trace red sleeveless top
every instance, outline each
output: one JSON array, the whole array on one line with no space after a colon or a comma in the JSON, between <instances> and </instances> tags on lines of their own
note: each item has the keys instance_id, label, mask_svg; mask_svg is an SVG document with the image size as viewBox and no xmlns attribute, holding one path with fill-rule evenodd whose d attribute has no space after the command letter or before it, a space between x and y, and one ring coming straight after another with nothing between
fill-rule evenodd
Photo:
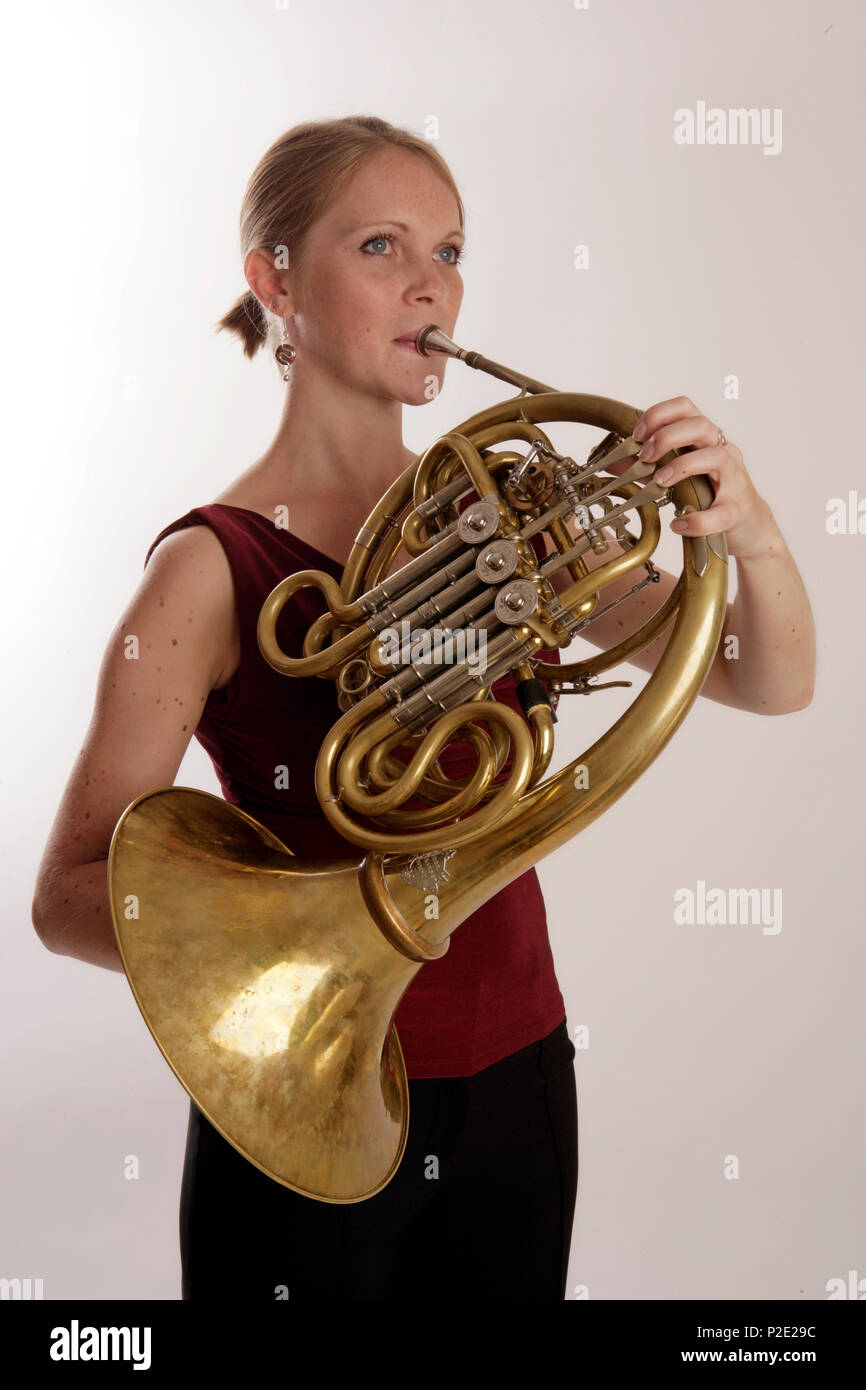
<instances>
[{"instance_id":1,"label":"red sleeveless top","mask_svg":"<svg viewBox=\"0 0 866 1390\"><path fill-rule=\"evenodd\" d=\"M193 509L162 530L147 552L144 566L160 540L179 529L205 524L217 534L230 564L238 612L241 654L238 670L224 689L211 690L194 735L211 758L225 799L253 816L302 858L361 857L361 848L344 839L328 822L316 798L314 772L320 744L340 715L334 683L317 677L293 678L274 671L259 652L256 631L260 609L273 588L287 575L303 569L322 569L340 581L344 566L252 510L216 503ZM564 1003L554 970L543 898L535 869L528 870L457 927L443 958L424 964L411 982L394 1016L409 1078L469 1076L549 1034L565 1017ZM277 619L277 640L286 653L300 655L308 626L327 609L318 590L306 589L296 594ZM475 760L469 745L458 745L441 754L440 764L451 777L472 771ZM512 675L494 682L494 695L521 713ZM557 652L540 652L542 660L559 661Z\"/></svg>"}]
</instances>

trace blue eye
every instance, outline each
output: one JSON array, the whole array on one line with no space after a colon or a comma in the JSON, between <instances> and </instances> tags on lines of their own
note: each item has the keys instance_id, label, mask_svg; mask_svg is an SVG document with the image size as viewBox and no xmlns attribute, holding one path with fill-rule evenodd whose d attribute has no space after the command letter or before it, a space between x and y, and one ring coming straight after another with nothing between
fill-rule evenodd
<instances>
[{"instance_id":1,"label":"blue eye","mask_svg":"<svg viewBox=\"0 0 866 1390\"><path fill-rule=\"evenodd\" d=\"M386 243L394 243L397 239L394 234L386 232L376 233L358 248L366 254L384 258L384 253L365 251L370 246L375 242ZM454 244L449 244L442 250L450 250L454 252L453 260L441 262L448 265L456 266L463 260L465 253L464 249Z\"/></svg>"},{"instance_id":2,"label":"blue eye","mask_svg":"<svg viewBox=\"0 0 866 1390\"><path fill-rule=\"evenodd\" d=\"M377 234L364 243L361 250L375 242L388 242L394 240L393 234L381 233L383 234Z\"/></svg>"}]
</instances>

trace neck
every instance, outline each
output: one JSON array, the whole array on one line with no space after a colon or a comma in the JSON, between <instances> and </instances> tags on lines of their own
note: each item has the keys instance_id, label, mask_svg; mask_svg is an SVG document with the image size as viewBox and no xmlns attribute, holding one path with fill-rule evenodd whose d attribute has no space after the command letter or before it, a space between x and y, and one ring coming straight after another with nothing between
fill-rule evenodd
<instances>
[{"instance_id":1,"label":"neck","mask_svg":"<svg viewBox=\"0 0 866 1390\"><path fill-rule=\"evenodd\" d=\"M304 371L298 360L290 368L280 424L271 445L253 467L257 484L275 498L301 502L308 508L336 506L343 515L351 513L354 520L366 517L392 482L416 456L402 441L402 402L358 391L335 377Z\"/></svg>"}]
</instances>

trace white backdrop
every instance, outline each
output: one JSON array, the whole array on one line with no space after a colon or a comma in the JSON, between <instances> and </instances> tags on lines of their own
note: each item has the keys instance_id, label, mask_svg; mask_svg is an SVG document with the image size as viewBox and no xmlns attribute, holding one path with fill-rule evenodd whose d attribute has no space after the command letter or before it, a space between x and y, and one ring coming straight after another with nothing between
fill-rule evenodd
<instances>
[{"instance_id":1,"label":"white backdrop","mask_svg":"<svg viewBox=\"0 0 866 1390\"><path fill-rule=\"evenodd\" d=\"M587 1026L590 1044L576 1053L581 1163L568 1294L596 1299L827 1299L829 1280L865 1279L864 1217L862 848L863 662L859 608L866 536L827 533L827 502L865 485L855 443L863 394L862 5L801 0L735 0L711 10L684 0L575 4L570 0L281 4L188 0L63 4L50 1L4 20L13 55L3 96L6 191L5 474L4 895L2 951L3 1087L1 1276L42 1279L45 1298L179 1298L177 1208L188 1102L142 1022L124 977L45 952L29 922L32 886L51 822L90 717L99 662L110 631L139 580L147 546L166 523L214 497L266 447L278 422L281 382L270 360L246 361L237 340L212 328L243 288L236 225L245 180L269 143L297 121L368 112L435 137L467 204L466 290L456 340L561 388L612 396L641 407L685 393L739 445L757 489L769 502L805 580L818 627L818 682L811 706L783 718L745 714L701 698L662 756L616 807L539 867L570 1029ZM676 925L673 893L702 880L710 887L782 890L782 928ZM450 362L440 400L405 412L405 441L416 449L505 393L498 383ZM773 142L717 145L675 142L675 111L700 105L778 112ZM625 707L647 677L632 667L633 689L561 701L556 768L576 757ZM209 760L193 741L176 782L219 791ZM666 530L659 563L678 570L681 546ZM124 1180L128 1154L139 1156L141 1178Z\"/></svg>"}]
</instances>

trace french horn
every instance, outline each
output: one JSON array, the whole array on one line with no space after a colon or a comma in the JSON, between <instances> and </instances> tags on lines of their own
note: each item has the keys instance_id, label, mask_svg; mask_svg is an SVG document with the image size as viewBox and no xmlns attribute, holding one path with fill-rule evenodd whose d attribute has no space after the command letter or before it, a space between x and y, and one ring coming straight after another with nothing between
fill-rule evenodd
<instances>
[{"instance_id":1,"label":"french horn","mask_svg":"<svg viewBox=\"0 0 866 1390\"><path fill-rule=\"evenodd\" d=\"M518 394L473 416L434 442L388 489L357 535L339 584L326 572L292 573L274 588L258 616L258 641L263 658L286 677L315 676L336 682L341 715L320 747L315 791L324 814L357 854L307 863L251 816L210 793L183 787L158 788L131 801L115 828L107 861L112 918L124 970L145 1022L178 1080L218 1133L271 1179L314 1200L346 1204L368 1199L389 1184L402 1160L409 1127L409 1088L393 1015L414 975L443 955L456 928L485 902L600 816L657 757L689 711L714 659L725 614L728 567L724 533L683 538L683 567L674 590L646 623L612 648L568 665L546 664L535 654L567 646L600 612L605 586L623 574L646 571L632 591L652 583L661 507L673 502L679 514L708 508L715 494L706 476L689 477L666 489L649 478L658 465L640 461L631 432L641 412L612 398L561 392L457 345L434 324L415 340L421 354L444 353L520 389ZM602 737L559 773L548 776L556 717L549 694L592 693L597 676L635 655L673 623L664 652L638 696ZM282 652L276 640L276 618L299 588L320 589L329 610L308 628L301 655ZM574 421L607 432L582 463L556 451L542 424ZM471 775L451 780L438 764L441 752L454 741L470 745L477 763ZM491 695L495 681L512 675L523 714ZM396 648L392 635L404 625L429 643ZM609 551L608 527L621 550L590 570L583 557ZM436 639L459 645L455 660L436 660ZM540 561L531 540L542 532L550 539ZM569 581L557 594L550 578L563 569ZM390 573L401 544L411 560Z\"/></svg>"}]
</instances>

